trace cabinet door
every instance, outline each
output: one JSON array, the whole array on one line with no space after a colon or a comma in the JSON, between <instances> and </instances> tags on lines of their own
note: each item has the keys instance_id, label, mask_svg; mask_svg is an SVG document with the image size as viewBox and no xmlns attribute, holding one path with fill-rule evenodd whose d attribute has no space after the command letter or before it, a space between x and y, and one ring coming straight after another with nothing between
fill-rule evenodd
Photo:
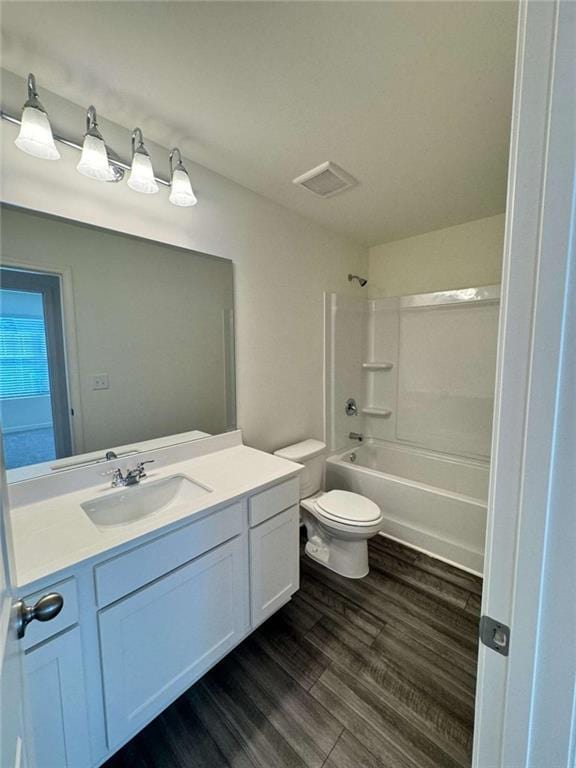
<instances>
[{"instance_id":1,"label":"cabinet door","mask_svg":"<svg viewBox=\"0 0 576 768\"><path fill-rule=\"evenodd\" d=\"M246 538L238 537L183 566L130 596L99 612L99 620L107 728L109 747L113 749L141 728L194 682L241 639L248 627Z\"/></svg>"},{"instance_id":2,"label":"cabinet door","mask_svg":"<svg viewBox=\"0 0 576 768\"><path fill-rule=\"evenodd\" d=\"M27 690L37 768L83 768L91 765L89 741L80 629L76 627L26 653L24 666L27 679Z\"/></svg>"},{"instance_id":3,"label":"cabinet door","mask_svg":"<svg viewBox=\"0 0 576 768\"><path fill-rule=\"evenodd\" d=\"M252 626L258 625L273 613L291 597L299 589L299 509L297 504L250 530L251 590Z\"/></svg>"}]
</instances>

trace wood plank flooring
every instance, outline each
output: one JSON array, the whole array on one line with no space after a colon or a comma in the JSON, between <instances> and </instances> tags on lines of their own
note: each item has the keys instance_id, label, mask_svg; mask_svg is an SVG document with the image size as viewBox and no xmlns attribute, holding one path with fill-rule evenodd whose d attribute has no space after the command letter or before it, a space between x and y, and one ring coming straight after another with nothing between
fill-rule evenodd
<instances>
[{"instance_id":1,"label":"wood plank flooring","mask_svg":"<svg viewBox=\"0 0 576 768\"><path fill-rule=\"evenodd\" d=\"M105 768L374 768L465 768L470 766L481 580L378 535L370 541L371 574L361 580L344 579L302 556L301 589L291 602L263 625L105 764Z\"/></svg>"}]
</instances>

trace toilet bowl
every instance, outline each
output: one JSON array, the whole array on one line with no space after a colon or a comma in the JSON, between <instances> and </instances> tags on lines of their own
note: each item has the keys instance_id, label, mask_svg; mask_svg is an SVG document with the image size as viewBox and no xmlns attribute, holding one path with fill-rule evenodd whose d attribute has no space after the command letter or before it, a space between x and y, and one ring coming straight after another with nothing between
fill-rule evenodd
<instances>
[{"instance_id":1,"label":"toilet bowl","mask_svg":"<svg viewBox=\"0 0 576 768\"><path fill-rule=\"evenodd\" d=\"M300 491L302 515L307 534L306 553L309 557L324 566L348 578L362 578L369 573L367 541L382 529L383 516L378 506L369 499L356 493L340 490L320 492L324 462L325 444L315 440L307 440L276 451L275 455L300 463L305 467L300 478Z\"/></svg>"},{"instance_id":2,"label":"toilet bowl","mask_svg":"<svg viewBox=\"0 0 576 768\"><path fill-rule=\"evenodd\" d=\"M339 490L333 490L312 498L300 500L303 510L303 519L307 532L306 554L329 569L349 578L362 578L369 573L367 540L377 534L382 528L383 516L378 506L370 500L358 494Z\"/></svg>"}]
</instances>

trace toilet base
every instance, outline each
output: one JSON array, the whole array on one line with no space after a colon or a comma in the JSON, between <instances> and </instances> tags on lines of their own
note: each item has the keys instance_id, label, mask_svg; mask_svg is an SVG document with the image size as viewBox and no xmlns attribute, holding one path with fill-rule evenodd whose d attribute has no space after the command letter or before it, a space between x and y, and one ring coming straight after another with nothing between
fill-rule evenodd
<instances>
[{"instance_id":1,"label":"toilet base","mask_svg":"<svg viewBox=\"0 0 576 768\"><path fill-rule=\"evenodd\" d=\"M320 537L314 535L306 542L305 551L307 556L331 570L345 577L357 579L365 577L369 573L368 552L368 543L366 539L356 541L333 539L328 544L320 539Z\"/></svg>"}]
</instances>

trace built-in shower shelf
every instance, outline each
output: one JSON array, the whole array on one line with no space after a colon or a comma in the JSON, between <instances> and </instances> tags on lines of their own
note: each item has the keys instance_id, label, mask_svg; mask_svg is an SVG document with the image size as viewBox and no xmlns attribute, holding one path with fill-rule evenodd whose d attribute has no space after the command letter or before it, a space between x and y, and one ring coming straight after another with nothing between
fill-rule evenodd
<instances>
[{"instance_id":1,"label":"built-in shower shelf","mask_svg":"<svg viewBox=\"0 0 576 768\"><path fill-rule=\"evenodd\" d=\"M362 362L362 368L368 370L376 371L381 370L389 370L393 368L393 362Z\"/></svg>"},{"instance_id":2,"label":"built-in shower shelf","mask_svg":"<svg viewBox=\"0 0 576 768\"><path fill-rule=\"evenodd\" d=\"M391 416L392 410L373 407L366 407L361 409L363 414L369 416L373 416L383 418L387 418Z\"/></svg>"}]
</instances>

